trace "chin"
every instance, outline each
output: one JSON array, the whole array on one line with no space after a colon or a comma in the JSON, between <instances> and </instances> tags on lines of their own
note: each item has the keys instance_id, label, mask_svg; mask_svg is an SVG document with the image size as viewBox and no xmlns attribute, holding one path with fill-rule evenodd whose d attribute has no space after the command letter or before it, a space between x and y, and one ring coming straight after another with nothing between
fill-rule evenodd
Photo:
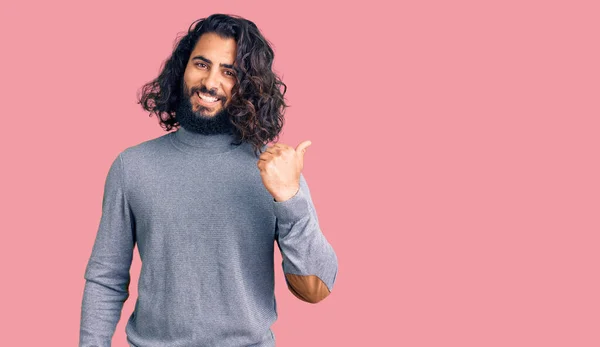
<instances>
[{"instance_id":1,"label":"chin","mask_svg":"<svg viewBox=\"0 0 600 347\"><path fill-rule=\"evenodd\" d=\"M206 118L210 118L214 116L220 112L221 111L220 107L219 109L207 111L206 107L198 106L194 112L197 116L205 117Z\"/></svg>"},{"instance_id":2,"label":"chin","mask_svg":"<svg viewBox=\"0 0 600 347\"><path fill-rule=\"evenodd\" d=\"M221 110L219 109L217 110L216 110L209 112L201 112L199 113L206 117L213 117L218 114Z\"/></svg>"},{"instance_id":3,"label":"chin","mask_svg":"<svg viewBox=\"0 0 600 347\"><path fill-rule=\"evenodd\" d=\"M208 114L199 112L195 112L196 117L201 118L207 119L211 119L216 115L214 114Z\"/></svg>"}]
</instances>

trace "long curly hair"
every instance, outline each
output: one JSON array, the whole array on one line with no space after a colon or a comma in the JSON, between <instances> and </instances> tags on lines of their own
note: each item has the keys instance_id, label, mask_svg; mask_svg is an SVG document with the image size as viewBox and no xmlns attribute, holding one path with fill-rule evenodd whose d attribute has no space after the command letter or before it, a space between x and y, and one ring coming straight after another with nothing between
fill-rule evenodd
<instances>
[{"instance_id":1,"label":"long curly hair","mask_svg":"<svg viewBox=\"0 0 600 347\"><path fill-rule=\"evenodd\" d=\"M175 117L177 106L183 96L183 76L192 51L203 33L215 33L225 39L233 38L237 45L237 52L234 66L237 80L232 90L231 101L227 109L231 116L230 120L234 127L234 136L238 142L245 141L251 144L257 156L262 147L273 140L277 140L284 124L284 113L287 106L284 97L287 87L272 69L274 53L268 40L266 40L253 22L234 15L214 14L206 18L199 19L193 22L185 35L176 41L173 53L163 64L159 76L143 86L138 94L138 102L144 110L150 112L149 116L156 115L162 128L167 131L180 126Z\"/></svg>"}]
</instances>

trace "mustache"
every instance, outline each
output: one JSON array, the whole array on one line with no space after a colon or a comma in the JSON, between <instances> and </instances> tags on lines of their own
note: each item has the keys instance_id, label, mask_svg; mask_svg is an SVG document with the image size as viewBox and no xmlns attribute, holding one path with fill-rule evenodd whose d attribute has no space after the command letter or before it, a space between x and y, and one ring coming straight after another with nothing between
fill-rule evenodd
<instances>
[{"instance_id":1,"label":"mustache","mask_svg":"<svg viewBox=\"0 0 600 347\"><path fill-rule=\"evenodd\" d=\"M199 87L193 87L191 91L191 95L195 94L198 92L202 92L200 93L211 95L209 96L215 97L221 100L224 100L226 96L217 94L216 90L212 89L213 90L208 90L205 86L201 86Z\"/></svg>"}]
</instances>

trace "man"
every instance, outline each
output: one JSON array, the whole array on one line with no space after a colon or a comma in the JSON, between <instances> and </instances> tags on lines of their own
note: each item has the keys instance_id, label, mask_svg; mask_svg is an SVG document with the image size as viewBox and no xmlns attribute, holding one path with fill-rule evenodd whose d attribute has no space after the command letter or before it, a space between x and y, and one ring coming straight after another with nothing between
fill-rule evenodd
<instances>
[{"instance_id":1,"label":"man","mask_svg":"<svg viewBox=\"0 0 600 347\"><path fill-rule=\"evenodd\" d=\"M85 273L86 283L82 301L80 346L109 346L121 313L123 302L129 297L130 269L134 247L137 242L142 265L138 286L138 299L126 327L128 344L135 347L202 346L275 346L275 339L270 328L277 316L274 288L274 241L278 244L283 260L282 265L289 290L301 300L315 304L325 298L333 288L337 272L337 256L321 231L307 184L302 174L304 154L311 141L304 141L295 148L284 144L265 145L277 139L283 125L285 85L272 70L273 51L254 23L239 17L217 14L192 23L186 35L179 42L157 78L143 87L140 102L144 109L156 115L162 128L178 130L126 149L119 154L110 167L105 184L100 225Z\"/></svg>"}]
</instances>

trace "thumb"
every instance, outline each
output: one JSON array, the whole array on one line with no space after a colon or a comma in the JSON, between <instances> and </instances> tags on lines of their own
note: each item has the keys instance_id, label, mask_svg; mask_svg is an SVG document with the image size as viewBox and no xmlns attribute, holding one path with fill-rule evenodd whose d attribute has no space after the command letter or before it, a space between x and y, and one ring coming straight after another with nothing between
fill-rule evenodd
<instances>
[{"instance_id":1,"label":"thumb","mask_svg":"<svg viewBox=\"0 0 600 347\"><path fill-rule=\"evenodd\" d=\"M303 160L304 153L306 152L306 148L307 148L313 143L309 140L308 140L301 142L296 148L297 155L298 153Z\"/></svg>"}]
</instances>

